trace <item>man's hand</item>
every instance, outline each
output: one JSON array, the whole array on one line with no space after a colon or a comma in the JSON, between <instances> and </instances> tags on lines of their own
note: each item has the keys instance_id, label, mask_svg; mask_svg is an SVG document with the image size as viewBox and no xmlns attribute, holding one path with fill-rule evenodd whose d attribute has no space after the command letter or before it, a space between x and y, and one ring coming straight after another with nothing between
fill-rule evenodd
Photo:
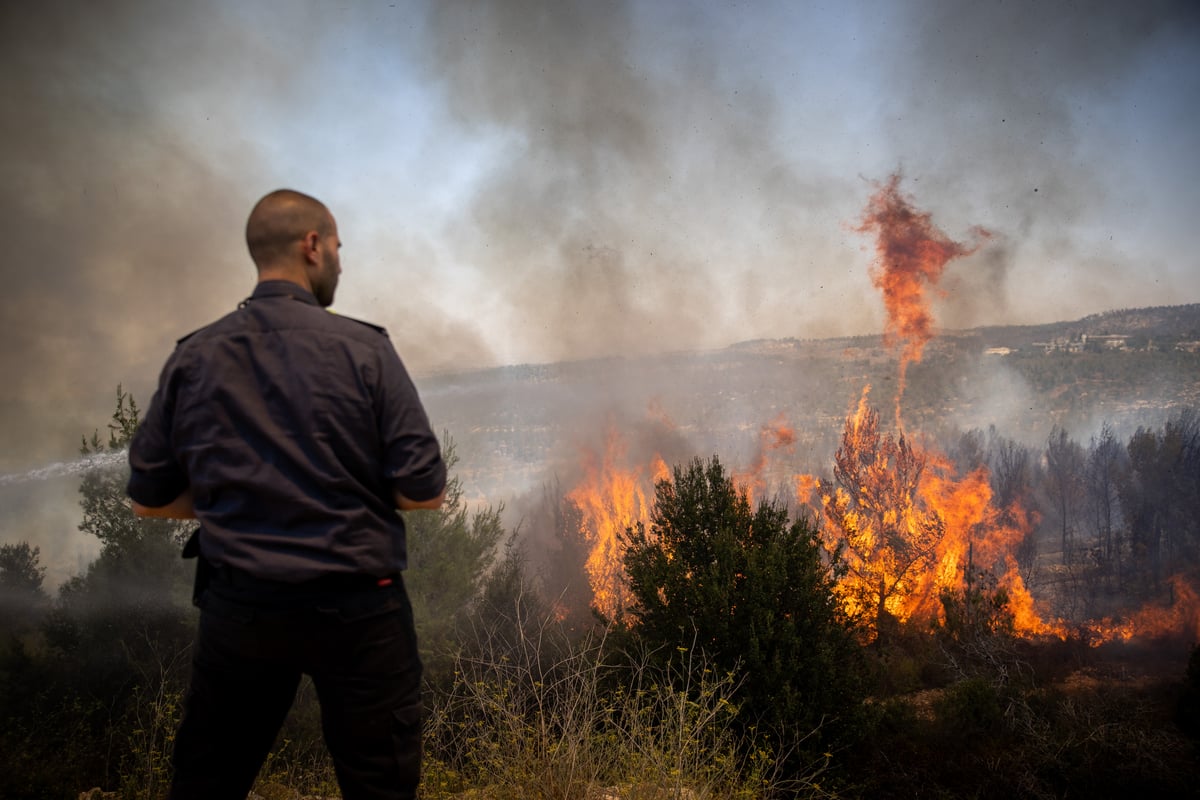
<instances>
[{"instance_id":1,"label":"man's hand","mask_svg":"<svg viewBox=\"0 0 1200 800\"><path fill-rule=\"evenodd\" d=\"M148 507L132 500L132 509L134 514L139 517L152 518L182 519L195 519L192 491L190 487L182 493L167 505L158 507Z\"/></svg>"},{"instance_id":2,"label":"man's hand","mask_svg":"<svg viewBox=\"0 0 1200 800\"><path fill-rule=\"evenodd\" d=\"M445 489L436 497L428 500L420 501L414 501L397 492L393 494L398 508L403 511L414 510L434 510L441 507L445 498Z\"/></svg>"}]
</instances>

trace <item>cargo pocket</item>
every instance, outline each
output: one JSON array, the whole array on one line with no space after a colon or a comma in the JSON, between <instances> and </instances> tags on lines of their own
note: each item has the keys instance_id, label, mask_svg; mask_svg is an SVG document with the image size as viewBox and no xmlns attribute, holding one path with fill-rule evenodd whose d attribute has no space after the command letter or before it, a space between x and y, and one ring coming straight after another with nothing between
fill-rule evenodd
<instances>
[{"instance_id":1,"label":"cargo pocket","mask_svg":"<svg viewBox=\"0 0 1200 800\"><path fill-rule=\"evenodd\" d=\"M418 701L414 704L402 707L393 710L392 727L392 737L397 768L399 773L399 784L404 791L411 791L411 796L416 798L416 790L420 780L420 770L422 755L422 704Z\"/></svg>"}]
</instances>

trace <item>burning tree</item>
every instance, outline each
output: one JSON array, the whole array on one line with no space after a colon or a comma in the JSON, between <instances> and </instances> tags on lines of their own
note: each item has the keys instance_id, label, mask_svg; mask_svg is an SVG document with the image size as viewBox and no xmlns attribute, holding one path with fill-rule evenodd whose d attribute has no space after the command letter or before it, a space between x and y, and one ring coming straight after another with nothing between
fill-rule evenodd
<instances>
[{"instance_id":1,"label":"burning tree","mask_svg":"<svg viewBox=\"0 0 1200 800\"><path fill-rule=\"evenodd\" d=\"M979 571L994 573L1019 630L1036 633L1047 631L1018 572L1014 552L1028 531L1028 518L1015 501L1016 483L1004 509L995 506L987 468L977 452L970 472L958 480L947 457L918 446L904 436L900 410L907 365L921 360L923 350L934 334L928 291L935 288L948 262L974 252L991 234L976 227L972 246L955 242L933 224L930 213L918 211L900 190L898 173L881 186L869 201L858 231L876 233L876 257L871 279L883 293L888 319L885 341L901 348L894 421L899 435L881 433L877 412L867 405L868 385L855 412L848 418L835 460L834 481L817 484L825 550L842 560L844 573L836 589L846 612L874 626L876 635L914 617L935 621L943 620L945 609L939 600L947 591L972 593L971 582ZM797 482L802 495L811 489L812 481Z\"/></svg>"},{"instance_id":2,"label":"burning tree","mask_svg":"<svg viewBox=\"0 0 1200 800\"><path fill-rule=\"evenodd\" d=\"M1043 621L1019 572L1014 553L1030 529L1029 517L1016 502L1000 509L994 502L987 467L982 464L958 479L948 459L935 451L921 448L904 436L880 432L878 412L868 405L865 391L856 412L847 419L841 444L835 456L834 481L820 481L816 485L822 522L821 539L827 552L840 560L842 574L836 589L845 611L881 634L914 618L934 623L945 620L944 593L971 592L971 583L981 572L994 574L1018 632L1029 634L1060 633L1056 627Z\"/></svg>"},{"instance_id":3,"label":"burning tree","mask_svg":"<svg viewBox=\"0 0 1200 800\"><path fill-rule=\"evenodd\" d=\"M846 572L836 589L848 614L858 618L871 616L876 632L887 629L889 620L908 617L902 604L915 590L915 581L931 570L937 558L937 548L945 535L945 524L939 515L918 502L918 491L927 462L925 453L909 445L902 433L897 437L880 432L878 412L867 405L865 392L856 413L847 418L841 444L836 453L834 471L836 486L821 483L821 508L825 521L825 547L839 558Z\"/></svg>"}]
</instances>

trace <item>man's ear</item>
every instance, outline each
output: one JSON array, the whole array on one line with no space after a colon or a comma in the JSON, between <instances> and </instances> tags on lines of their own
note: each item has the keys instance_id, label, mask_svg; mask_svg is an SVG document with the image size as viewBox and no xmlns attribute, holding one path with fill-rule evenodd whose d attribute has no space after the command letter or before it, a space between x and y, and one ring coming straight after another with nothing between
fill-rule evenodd
<instances>
[{"instance_id":1,"label":"man's ear","mask_svg":"<svg viewBox=\"0 0 1200 800\"><path fill-rule=\"evenodd\" d=\"M308 231L302 239L302 252L306 260L312 263L317 263L319 260L317 253L321 238L318 232L314 231Z\"/></svg>"}]
</instances>

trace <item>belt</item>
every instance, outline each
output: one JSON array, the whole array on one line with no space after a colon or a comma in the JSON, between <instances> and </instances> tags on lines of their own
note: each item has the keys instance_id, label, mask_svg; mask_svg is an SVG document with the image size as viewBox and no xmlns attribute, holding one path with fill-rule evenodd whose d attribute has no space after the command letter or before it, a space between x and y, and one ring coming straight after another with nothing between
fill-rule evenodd
<instances>
[{"instance_id":1,"label":"belt","mask_svg":"<svg viewBox=\"0 0 1200 800\"><path fill-rule=\"evenodd\" d=\"M244 571L225 566L221 566L214 569L213 582L237 590L265 596L308 595L370 590L387 587L400 582L400 575L379 576L348 573L332 573L302 582L287 582L260 578Z\"/></svg>"}]
</instances>

